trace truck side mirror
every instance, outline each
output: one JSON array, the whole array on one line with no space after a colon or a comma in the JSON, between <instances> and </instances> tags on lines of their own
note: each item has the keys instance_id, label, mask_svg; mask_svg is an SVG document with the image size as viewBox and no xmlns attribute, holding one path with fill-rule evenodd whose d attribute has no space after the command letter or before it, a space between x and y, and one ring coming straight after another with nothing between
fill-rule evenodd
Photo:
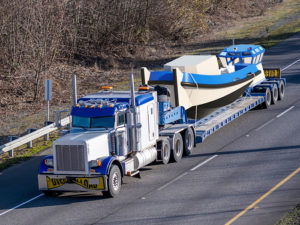
<instances>
[{"instance_id":1,"label":"truck side mirror","mask_svg":"<svg viewBox=\"0 0 300 225\"><path fill-rule=\"evenodd\" d=\"M137 123L136 126L139 130L142 126L142 124L141 123Z\"/></svg>"}]
</instances>

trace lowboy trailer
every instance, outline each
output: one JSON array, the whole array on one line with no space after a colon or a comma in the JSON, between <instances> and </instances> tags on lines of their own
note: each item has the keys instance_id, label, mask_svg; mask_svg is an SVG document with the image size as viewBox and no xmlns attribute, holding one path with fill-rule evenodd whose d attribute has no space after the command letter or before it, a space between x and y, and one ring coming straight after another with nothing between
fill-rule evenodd
<instances>
[{"instance_id":1,"label":"lowboy trailer","mask_svg":"<svg viewBox=\"0 0 300 225\"><path fill-rule=\"evenodd\" d=\"M158 85L154 86L144 85L139 87L137 92L134 88L133 76L131 76L131 91L114 91L109 87L105 87L99 92L85 96L77 100L77 104L73 106L71 112L72 120L70 132L53 142L53 155L46 156L42 161L39 168L38 181L39 189L48 195L55 195L62 192L71 191L101 191L106 196L113 197L120 193L123 176L134 176L139 173L139 169L155 161L159 161L166 164L171 160L179 162L183 155L191 155L197 143L203 142L205 138L248 111L259 106L267 108L284 97L286 80L277 74L281 71L269 69L267 74L271 74L276 72L276 76L269 76L262 82L248 88L242 96L232 103L218 109L204 118L198 119L189 119L183 106L172 107L169 97L168 89Z\"/></svg>"}]
</instances>

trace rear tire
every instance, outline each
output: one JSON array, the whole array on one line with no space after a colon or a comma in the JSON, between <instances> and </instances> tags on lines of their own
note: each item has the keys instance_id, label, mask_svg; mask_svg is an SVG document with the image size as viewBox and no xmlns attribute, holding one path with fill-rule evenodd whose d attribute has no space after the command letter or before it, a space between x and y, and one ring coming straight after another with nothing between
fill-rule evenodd
<instances>
[{"instance_id":1,"label":"rear tire","mask_svg":"<svg viewBox=\"0 0 300 225\"><path fill-rule=\"evenodd\" d=\"M278 97L279 93L277 84L274 84L272 94L272 98L271 102L272 104L276 104L277 100L278 102Z\"/></svg>"},{"instance_id":2,"label":"rear tire","mask_svg":"<svg viewBox=\"0 0 300 225\"><path fill-rule=\"evenodd\" d=\"M168 139L163 139L160 144L159 159L161 159L163 164L168 164L170 159L171 152L171 148L170 143Z\"/></svg>"},{"instance_id":3,"label":"rear tire","mask_svg":"<svg viewBox=\"0 0 300 225\"><path fill-rule=\"evenodd\" d=\"M285 85L282 79L280 82L279 91L277 92L279 92L278 96L278 100L283 100L285 93Z\"/></svg>"},{"instance_id":4,"label":"rear tire","mask_svg":"<svg viewBox=\"0 0 300 225\"><path fill-rule=\"evenodd\" d=\"M114 197L119 194L119 193L121 189L121 185L122 179L120 170L118 166L113 164L110 170L107 182L108 184L108 191L103 191L103 196L108 197Z\"/></svg>"},{"instance_id":5,"label":"rear tire","mask_svg":"<svg viewBox=\"0 0 300 225\"><path fill-rule=\"evenodd\" d=\"M187 156L192 154L194 149L194 144L195 140L193 131L190 127L185 130L184 141L184 155L186 155Z\"/></svg>"},{"instance_id":6,"label":"rear tire","mask_svg":"<svg viewBox=\"0 0 300 225\"><path fill-rule=\"evenodd\" d=\"M172 153L173 159L175 162L179 162L181 160L183 153L183 142L182 137L180 133L176 133L173 137L173 149Z\"/></svg>"},{"instance_id":7,"label":"rear tire","mask_svg":"<svg viewBox=\"0 0 300 225\"><path fill-rule=\"evenodd\" d=\"M265 93L265 102L263 104L263 108L267 108L266 109L270 107L271 103L271 98L272 100L270 88L266 88Z\"/></svg>"}]
</instances>

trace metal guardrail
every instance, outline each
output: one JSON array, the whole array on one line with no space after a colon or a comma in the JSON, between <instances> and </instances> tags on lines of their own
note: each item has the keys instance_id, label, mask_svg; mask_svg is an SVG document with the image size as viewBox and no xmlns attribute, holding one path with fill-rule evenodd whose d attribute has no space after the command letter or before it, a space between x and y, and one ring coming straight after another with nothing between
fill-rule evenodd
<instances>
[{"instance_id":1,"label":"metal guardrail","mask_svg":"<svg viewBox=\"0 0 300 225\"><path fill-rule=\"evenodd\" d=\"M51 124L35 131L31 133L18 138L12 141L0 146L0 154L11 151L16 148L25 144L32 141L33 140L41 137L54 131L58 129L59 126L63 127L64 126L68 125L70 122L70 116L67 117L62 119L61 119L58 124L56 123Z\"/></svg>"}]
</instances>

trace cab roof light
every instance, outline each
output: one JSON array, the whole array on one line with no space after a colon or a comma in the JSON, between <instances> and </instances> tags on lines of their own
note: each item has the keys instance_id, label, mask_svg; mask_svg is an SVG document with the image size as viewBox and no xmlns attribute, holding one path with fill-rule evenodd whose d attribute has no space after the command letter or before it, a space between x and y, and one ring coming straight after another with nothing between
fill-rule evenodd
<instances>
[{"instance_id":1,"label":"cab roof light","mask_svg":"<svg viewBox=\"0 0 300 225\"><path fill-rule=\"evenodd\" d=\"M149 91L150 89L150 87L148 86L141 86L137 89L140 91Z\"/></svg>"},{"instance_id":2,"label":"cab roof light","mask_svg":"<svg viewBox=\"0 0 300 225\"><path fill-rule=\"evenodd\" d=\"M85 108L88 108L88 105L85 105Z\"/></svg>"},{"instance_id":3,"label":"cab roof light","mask_svg":"<svg viewBox=\"0 0 300 225\"><path fill-rule=\"evenodd\" d=\"M79 104L76 104L75 107L79 107Z\"/></svg>"},{"instance_id":4,"label":"cab roof light","mask_svg":"<svg viewBox=\"0 0 300 225\"><path fill-rule=\"evenodd\" d=\"M102 86L101 89L107 91L112 90L112 87L110 86Z\"/></svg>"},{"instance_id":5,"label":"cab roof light","mask_svg":"<svg viewBox=\"0 0 300 225\"><path fill-rule=\"evenodd\" d=\"M94 105L91 105L90 108L94 108Z\"/></svg>"},{"instance_id":6,"label":"cab roof light","mask_svg":"<svg viewBox=\"0 0 300 225\"><path fill-rule=\"evenodd\" d=\"M99 105L96 107L100 108L103 106Z\"/></svg>"}]
</instances>

